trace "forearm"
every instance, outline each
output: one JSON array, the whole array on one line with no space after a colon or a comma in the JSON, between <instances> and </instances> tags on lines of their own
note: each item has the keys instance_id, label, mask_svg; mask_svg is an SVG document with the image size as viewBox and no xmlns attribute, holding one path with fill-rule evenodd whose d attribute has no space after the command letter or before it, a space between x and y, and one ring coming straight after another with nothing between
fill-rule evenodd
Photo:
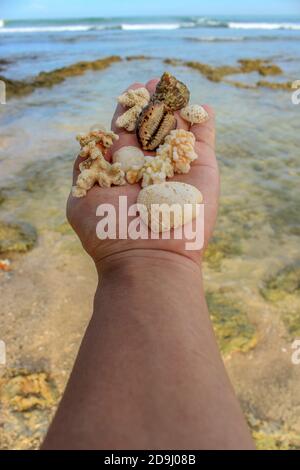
<instances>
[{"instance_id":1,"label":"forearm","mask_svg":"<svg viewBox=\"0 0 300 470\"><path fill-rule=\"evenodd\" d=\"M201 271L196 264L182 256L158 251L151 250L134 253L126 253L103 263L103 275L95 297L94 313L84 339L66 392L43 448L163 449L214 448L251 448L252 444L237 401L233 393L220 358L204 298Z\"/></svg>"}]
</instances>

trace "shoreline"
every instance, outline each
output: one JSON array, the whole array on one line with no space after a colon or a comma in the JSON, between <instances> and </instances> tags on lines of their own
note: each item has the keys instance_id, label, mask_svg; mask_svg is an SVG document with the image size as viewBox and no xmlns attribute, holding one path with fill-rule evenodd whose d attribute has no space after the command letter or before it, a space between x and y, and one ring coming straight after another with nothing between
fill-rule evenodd
<instances>
[{"instance_id":1,"label":"shoreline","mask_svg":"<svg viewBox=\"0 0 300 470\"><path fill-rule=\"evenodd\" d=\"M259 80L251 85L235 80L226 79L226 77L257 72L261 77L275 76L279 76L283 74L283 70L268 59L238 59L238 65L234 66L223 65L215 66L195 61L186 61L179 59L170 58L160 59L143 55L138 55L134 56L126 56L123 58L119 56L110 56L92 61L81 61L68 66L53 70L49 72L41 72L34 78L27 80L11 80L0 74L0 78L6 85L6 94L8 99L29 95L39 88L50 88L65 81L67 78L74 77L85 74L88 71L97 71L104 70L115 63L124 61L155 60L161 60L164 64L174 66L182 66L194 69L200 73L208 80L217 83L222 82L238 88L251 89L264 88L286 90L290 91L293 87L292 81L278 82L271 82L267 80Z\"/></svg>"}]
</instances>

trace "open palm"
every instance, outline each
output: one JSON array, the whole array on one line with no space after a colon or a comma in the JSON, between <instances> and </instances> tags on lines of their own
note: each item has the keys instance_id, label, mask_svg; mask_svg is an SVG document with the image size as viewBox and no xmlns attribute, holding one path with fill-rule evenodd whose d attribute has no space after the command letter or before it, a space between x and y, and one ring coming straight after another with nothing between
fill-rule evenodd
<instances>
[{"instance_id":1,"label":"open palm","mask_svg":"<svg viewBox=\"0 0 300 470\"><path fill-rule=\"evenodd\" d=\"M67 206L67 216L70 223L78 235L85 249L92 257L96 263L101 263L101 260L111 255L125 251L141 249L154 249L172 251L191 258L196 261L200 260L199 252L185 250L185 240L132 240L128 239L104 240L98 240L96 233L96 226L99 220L95 213L98 205L108 203L114 205L118 214L119 196L126 196L128 207L136 203L138 194L141 188L139 184L131 185L127 184L126 186L116 186L109 188L102 188L95 186L88 192L86 197L80 198L75 198L70 194ZM206 123L190 126L176 112L177 127L193 132L196 139L196 151L199 158L192 163L191 171L185 175L177 175L172 180L190 184L198 188L203 196L205 211L204 220L205 242L206 247L212 234L217 215L219 194L219 174L215 151L215 126L213 110L205 104L205 108L209 114L210 118ZM117 128L115 124L117 117L125 111L119 104L112 121L112 130L119 135L119 139L114 145L109 154L108 159L118 149L124 146L133 146L140 147L135 134ZM145 86L152 95L156 87L158 80L153 79L145 85L137 82L128 88L133 89ZM79 173L79 164L82 159L78 157L74 166L74 183Z\"/></svg>"}]
</instances>

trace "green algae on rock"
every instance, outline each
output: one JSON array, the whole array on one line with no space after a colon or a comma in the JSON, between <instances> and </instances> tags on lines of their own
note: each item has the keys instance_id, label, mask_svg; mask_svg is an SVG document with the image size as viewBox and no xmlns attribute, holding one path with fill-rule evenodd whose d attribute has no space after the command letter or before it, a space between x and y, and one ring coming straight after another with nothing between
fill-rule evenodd
<instances>
[{"instance_id":1,"label":"green algae on rock","mask_svg":"<svg viewBox=\"0 0 300 470\"><path fill-rule=\"evenodd\" d=\"M292 311L284 312L282 318L285 326L290 337L293 338L300 337L300 307L297 311Z\"/></svg>"},{"instance_id":2,"label":"green algae on rock","mask_svg":"<svg viewBox=\"0 0 300 470\"><path fill-rule=\"evenodd\" d=\"M7 223L0 220L0 253L25 252L30 250L35 244L37 239L37 235L36 231L34 227L27 223Z\"/></svg>"},{"instance_id":3,"label":"green algae on rock","mask_svg":"<svg viewBox=\"0 0 300 470\"><path fill-rule=\"evenodd\" d=\"M222 353L225 356L237 351L246 352L255 347L257 343L256 328L249 320L246 313L242 310L240 308L235 301L231 300L225 292L219 291L215 292L209 292L206 296L209 310L212 320L218 343Z\"/></svg>"},{"instance_id":4,"label":"green algae on rock","mask_svg":"<svg viewBox=\"0 0 300 470\"><path fill-rule=\"evenodd\" d=\"M2 450L6 449L17 450L34 450L39 448L44 435L48 428L56 406L59 399L59 391L53 377L47 372L40 369L34 370L22 368L6 369L4 373L0 378L0 402L1 414L0 437L0 446Z\"/></svg>"},{"instance_id":5,"label":"green algae on rock","mask_svg":"<svg viewBox=\"0 0 300 470\"><path fill-rule=\"evenodd\" d=\"M142 55L133 55L131 56L126 56L125 59L126 61L145 60L153 60L154 58L150 56Z\"/></svg>"},{"instance_id":6,"label":"green algae on rock","mask_svg":"<svg viewBox=\"0 0 300 470\"><path fill-rule=\"evenodd\" d=\"M23 369L19 370L11 370L0 379L1 400L1 404L7 406L13 410L19 412L25 412L37 409L44 409L51 408L56 403L58 396L55 384L52 378L45 372L32 372Z\"/></svg>"},{"instance_id":7,"label":"green algae on rock","mask_svg":"<svg viewBox=\"0 0 300 470\"><path fill-rule=\"evenodd\" d=\"M5 198L2 191L0 189L0 206L5 200Z\"/></svg>"},{"instance_id":8,"label":"green algae on rock","mask_svg":"<svg viewBox=\"0 0 300 470\"><path fill-rule=\"evenodd\" d=\"M261 80L254 84L248 84L235 80L224 79L228 76L240 74L248 74L254 72L256 72L264 77L269 76L277 76L282 74L283 72L281 68L275 64L271 63L269 59L242 59L238 60L238 65L234 66L230 65L214 66L196 61L186 61L168 58L163 61L165 63L174 66L182 65L198 71L210 81L217 83L224 82L237 88L246 89L255 89L262 87L274 89L291 90L293 85L291 81L285 82L270 82L265 80Z\"/></svg>"},{"instance_id":9,"label":"green algae on rock","mask_svg":"<svg viewBox=\"0 0 300 470\"><path fill-rule=\"evenodd\" d=\"M283 429L282 432L278 432L268 433L261 431L254 431L252 435L254 439L256 444L257 450L300 450L300 440L299 436L295 433L286 433Z\"/></svg>"},{"instance_id":10,"label":"green algae on rock","mask_svg":"<svg viewBox=\"0 0 300 470\"><path fill-rule=\"evenodd\" d=\"M0 80L4 81L6 85L6 93L8 98L23 96L31 93L38 88L49 88L66 80L67 78L81 75L90 70L95 71L104 70L116 62L120 62L122 59L118 56L112 56L92 61L84 61L80 62L48 72L41 72L30 81L22 81L6 79L6 78L0 75Z\"/></svg>"},{"instance_id":11,"label":"green algae on rock","mask_svg":"<svg viewBox=\"0 0 300 470\"><path fill-rule=\"evenodd\" d=\"M290 429L283 428L282 423L275 422L271 422L265 419L256 418L252 413L246 412L246 418L252 433L252 436L255 442L257 450L300 450L300 437L296 432Z\"/></svg>"},{"instance_id":12,"label":"green algae on rock","mask_svg":"<svg viewBox=\"0 0 300 470\"><path fill-rule=\"evenodd\" d=\"M285 82L271 82L262 80L257 82L257 87L261 87L268 88L276 90L292 90L293 88L293 82L289 81Z\"/></svg>"},{"instance_id":13,"label":"green algae on rock","mask_svg":"<svg viewBox=\"0 0 300 470\"><path fill-rule=\"evenodd\" d=\"M289 294L296 295L300 295L300 261L296 261L290 265L286 266L278 271L275 275L273 275L264 281L262 288L260 290L262 296L267 300L275 302L283 299Z\"/></svg>"},{"instance_id":14,"label":"green algae on rock","mask_svg":"<svg viewBox=\"0 0 300 470\"><path fill-rule=\"evenodd\" d=\"M183 64L190 68L197 70L209 80L215 82L221 82L224 77L228 75L232 75L240 73L240 67L236 66L220 66L216 67L206 64L195 61L188 61Z\"/></svg>"},{"instance_id":15,"label":"green algae on rock","mask_svg":"<svg viewBox=\"0 0 300 470\"><path fill-rule=\"evenodd\" d=\"M252 85L235 80L224 79L223 82L228 84L237 88L244 89L252 90L257 89L257 87L256 85Z\"/></svg>"},{"instance_id":16,"label":"green algae on rock","mask_svg":"<svg viewBox=\"0 0 300 470\"><path fill-rule=\"evenodd\" d=\"M208 265L211 269L219 270L224 259L229 258L234 256L238 256L242 254L242 250L240 244L240 240L232 236L228 233L221 233L221 234L213 236L205 252L204 260Z\"/></svg>"},{"instance_id":17,"label":"green algae on rock","mask_svg":"<svg viewBox=\"0 0 300 470\"><path fill-rule=\"evenodd\" d=\"M270 61L269 60L257 59L241 59L237 61L240 65L240 72L245 73L257 72L261 75L263 76L276 75L281 75L282 73L282 69L278 66L274 64L270 63Z\"/></svg>"}]
</instances>

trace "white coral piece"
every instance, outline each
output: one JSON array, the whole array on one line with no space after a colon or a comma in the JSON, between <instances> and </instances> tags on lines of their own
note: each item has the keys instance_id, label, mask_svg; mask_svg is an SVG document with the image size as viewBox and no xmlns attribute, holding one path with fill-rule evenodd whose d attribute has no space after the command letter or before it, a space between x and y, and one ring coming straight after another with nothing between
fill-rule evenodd
<instances>
[{"instance_id":1,"label":"white coral piece","mask_svg":"<svg viewBox=\"0 0 300 470\"><path fill-rule=\"evenodd\" d=\"M80 144L81 148L80 156L83 158L87 158L90 154L91 148L90 150L89 144L93 142L97 144L98 148L102 150L103 155L105 155L108 149L112 146L115 141L120 137L113 132L100 129L98 130L94 130L86 134L79 134L76 138Z\"/></svg>"},{"instance_id":2,"label":"white coral piece","mask_svg":"<svg viewBox=\"0 0 300 470\"><path fill-rule=\"evenodd\" d=\"M89 189L91 189L97 182L101 188L102 187L106 188L112 185L123 185L126 183L125 178L125 174L121 167L121 163L116 163L112 164L105 160L104 156L107 150L118 137L114 133L110 132L105 133L101 131L102 134L101 139L99 133L100 131L95 131L83 136L78 137L79 142L83 147L79 155L86 158L79 166L80 172L76 184L72 189L72 195L75 197L84 197Z\"/></svg>"},{"instance_id":3,"label":"white coral piece","mask_svg":"<svg viewBox=\"0 0 300 470\"><path fill-rule=\"evenodd\" d=\"M137 105L138 106L142 108L146 106L149 102L150 100L150 96L149 92L146 88L142 87L140 88L127 90L125 93L118 97L118 101L122 106L130 108Z\"/></svg>"},{"instance_id":4,"label":"white coral piece","mask_svg":"<svg viewBox=\"0 0 300 470\"><path fill-rule=\"evenodd\" d=\"M123 128L127 130L128 132L132 132L136 129L137 121L140 115L143 108L142 108L137 105L136 105L129 109L116 120L116 124L118 128Z\"/></svg>"},{"instance_id":5,"label":"white coral piece","mask_svg":"<svg viewBox=\"0 0 300 470\"><path fill-rule=\"evenodd\" d=\"M136 182L142 179L142 183L141 185L143 188L148 186L154 184L165 182L167 178L170 178L174 176L174 172L172 164L170 159L166 159L158 155L159 156L153 157L149 156L145 158L145 163L143 167L137 175ZM128 179L128 172L127 174L127 181Z\"/></svg>"},{"instance_id":6,"label":"white coral piece","mask_svg":"<svg viewBox=\"0 0 300 470\"><path fill-rule=\"evenodd\" d=\"M116 125L117 127L126 129L129 133L135 130L138 119L141 113L143 108L149 103L150 99L150 95L147 89L142 87L134 90L129 90L125 92L125 93L118 97L118 102L123 106L129 108L125 113L118 117L116 121Z\"/></svg>"},{"instance_id":7,"label":"white coral piece","mask_svg":"<svg viewBox=\"0 0 300 470\"><path fill-rule=\"evenodd\" d=\"M187 174L190 170L190 163L198 158L194 148L195 146L195 138L194 134L188 131L181 129L173 130L166 138L164 143L158 148L157 152L157 156L165 161L167 160L171 162L174 172L180 174Z\"/></svg>"}]
</instances>

